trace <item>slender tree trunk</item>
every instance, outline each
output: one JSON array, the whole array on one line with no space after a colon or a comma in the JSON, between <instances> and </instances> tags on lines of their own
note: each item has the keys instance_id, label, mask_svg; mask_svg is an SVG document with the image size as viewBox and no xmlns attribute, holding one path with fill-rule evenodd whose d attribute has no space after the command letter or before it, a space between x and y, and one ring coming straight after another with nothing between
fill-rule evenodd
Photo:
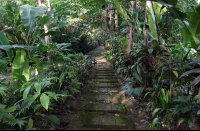
<instances>
[{"instance_id":1,"label":"slender tree trunk","mask_svg":"<svg viewBox=\"0 0 200 131\"><path fill-rule=\"evenodd\" d=\"M118 12L119 11L115 10L115 20L116 18L115 23L115 27L116 37L118 34Z\"/></svg>"},{"instance_id":2,"label":"slender tree trunk","mask_svg":"<svg viewBox=\"0 0 200 131\"><path fill-rule=\"evenodd\" d=\"M45 0L38 0L39 7L40 6L46 6ZM50 21L48 21L44 26L44 30L46 34L48 31L48 26L50 23ZM45 41L47 45L49 42L49 36L45 36ZM48 11L52 10L51 9L50 4L50 0L47 0L48 4ZM43 17L45 15L44 13Z\"/></svg>"},{"instance_id":3,"label":"slender tree trunk","mask_svg":"<svg viewBox=\"0 0 200 131\"><path fill-rule=\"evenodd\" d=\"M109 20L110 30L112 32L114 31L113 20L112 22L113 16L112 18L112 13L114 13L112 9L113 9L113 5L112 4L108 4L109 18L110 22Z\"/></svg>"},{"instance_id":4,"label":"slender tree trunk","mask_svg":"<svg viewBox=\"0 0 200 131\"><path fill-rule=\"evenodd\" d=\"M144 45L148 46L149 47L150 47L150 43L147 41L150 41L151 37L148 36L147 32L150 32L149 26L147 26L148 24L148 15L147 14L149 13L149 9L147 8L152 8L152 6L151 1L147 0L146 1L146 6L145 19L145 25L144 38Z\"/></svg>"},{"instance_id":5,"label":"slender tree trunk","mask_svg":"<svg viewBox=\"0 0 200 131\"><path fill-rule=\"evenodd\" d=\"M132 39L132 35L133 29L132 25L131 25L127 27L127 45L126 52L129 56L129 53L128 53L131 49L131 44L133 40ZM132 15L133 11L134 1L131 1L130 4L129 13L130 11Z\"/></svg>"},{"instance_id":6,"label":"slender tree trunk","mask_svg":"<svg viewBox=\"0 0 200 131\"><path fill-rule=\"evenodd\" d=\"M105 32L107 29L107 13L108 5L105 5L105 18L104 16L105 22Z\"/></svg>"}]
</instances>

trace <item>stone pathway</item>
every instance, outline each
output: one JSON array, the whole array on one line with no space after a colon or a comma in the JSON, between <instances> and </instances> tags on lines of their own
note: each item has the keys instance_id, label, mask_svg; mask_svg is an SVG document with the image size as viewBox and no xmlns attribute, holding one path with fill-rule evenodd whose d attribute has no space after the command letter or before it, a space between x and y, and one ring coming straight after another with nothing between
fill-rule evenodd
<instances>
[{"instance_id":1,"label":"stone pathway","mask_svg":"<svg viewBox=\"0 0 200 131\"><path fill-rule=\"evenodd\" d=\"M78 119L77 117L73 120L71 120L71 129L76 130L74 129L85 130L90 130L113 129L111 130L118 129L133 129L133 125L132 121L128 118L126 114L127 112L124 104L114 104L113 105L112 100L115 95L119 93L118 81L117 80L112 68L108 66L110 65L109 64L101 53L104 51L103 46L99 46L95 51L97 52L90 52L90 55L96 59L97 63L97 65L95 65L95 72L94 74L92 86L89 88L84 100L79 103L75 103L74 106L79 112L78 113Z\"/></svg>"}]
</instances>

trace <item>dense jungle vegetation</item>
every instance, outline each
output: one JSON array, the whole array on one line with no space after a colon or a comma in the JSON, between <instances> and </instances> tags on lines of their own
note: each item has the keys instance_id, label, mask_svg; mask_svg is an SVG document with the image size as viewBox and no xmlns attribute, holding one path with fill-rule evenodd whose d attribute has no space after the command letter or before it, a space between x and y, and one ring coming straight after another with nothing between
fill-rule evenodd
<instances>
[{"instance_id":1,"label":"dense jungle vegetation","mask_svg":"<svg viewBox=\"0 0 200 131\"><path fill-rule=\"evenodd\" d=\"M191 129L195 126L199 126L200 116L200 74L200 58L199 54L200 46L200 7L196 0L18 0L0 0L0 74L1 78L0 83L0 129L26 129L33 130L40 129L34 126L34 115L41 115L41 111L46 111L53 110L53 106L64 102L69 98L75 98L76 94L80 92L88 81L93 65L91 56L85 54L99 45L104 45L106 50L105 53L107 59L116 71L127 83L121 90L126 90L126 97L133 95L139 102L141 107L145 107L147 112L151 114L153 120L149 129L154 129L164 125L168 130L180 128ZM45 121L51 123L53 128L55 123L60 125L60 120L53 114L45 116ZM13 77L3 77L11 73Z\"/></svg>"}]
</instances>

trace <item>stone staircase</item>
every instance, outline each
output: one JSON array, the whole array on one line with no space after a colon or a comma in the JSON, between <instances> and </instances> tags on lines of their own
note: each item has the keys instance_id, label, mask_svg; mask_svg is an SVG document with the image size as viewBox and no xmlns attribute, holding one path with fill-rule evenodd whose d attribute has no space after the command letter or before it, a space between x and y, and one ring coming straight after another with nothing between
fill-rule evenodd
<instances>
[{"instance_id":1,"label":"stone staircase","mask_svg":"<svg viewBox=\"0 0 200 131\"><path fill-rule=\"evenodd\" d=\"M118 82L112 68L105 67L103 68L97 68L95 73L94 76L92 88L88 91L87 98L80 104L79 109L85 112L83 116L82 117L82 125L81 129L85 130L96 129L133 129L133 126L132 121L125 117L126 111L125 105L121 104L113 104L112 101L113 97L119 92Z\"/></svg>"},{"instance_id":2,"label":"stone staircase","mask_svg":"<svg viewBox=\"0 0 200 131\"><path fill-rule=\"evenodd\" d=\"M129 129L131 130L133 129L133 125L132 121L128 118L126 112L127 114L126 108L124 104L113 104L112 101L113 97L118 94L120 89L117 78L116 77L113 71L113 69L106 65L107 66L101 66L108 62L101 62L97 61L97 63L95 66L95 73L90 75L93 75L92 85L91 86L88 90L85 96L83 96L84 100L79 103L77 103L76 107L79 112L79 119L75 119L71 124L77 127L72 129L87 130L118 130L120 129L125 130Z\"/></svg>"}]
</instances>

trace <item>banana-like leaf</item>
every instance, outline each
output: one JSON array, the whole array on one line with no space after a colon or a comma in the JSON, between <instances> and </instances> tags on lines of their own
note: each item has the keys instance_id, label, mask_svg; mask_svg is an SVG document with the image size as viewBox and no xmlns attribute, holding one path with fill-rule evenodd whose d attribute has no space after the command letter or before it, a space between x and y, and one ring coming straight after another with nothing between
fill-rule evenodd
<instances>
[{"instance_id":1,"label":"banana-like leaf","mask_svg":"<svg viewBox=\"0 0 200 131\"><path fill-rule=\"evenodd\" d=\"M193 73L200 73L200 68L196 68L196 69L191 70L184 73L180 76L180 78L186 75Z\"/></svg>"},{"instance_id":2,"label":"banana-like leaf","mask_svg":"<svg viewBox=\"0 0 200 131\"><path fill-rule=\"evenodd\" d=\"M4 34L0 32L0 45L10 45L9 41L5 35ZM7 49L6 52L10 60L11 60L12 56L10 49Z\"/></svg>"},{"instance_id":3,"label":"banana-like leaf","mask_svg":"<svg viewBox=\"0 0 200 131\"><path fill-rule=\"evenodd\" d=\"M200 33L200 5L198 6L197 6L191 15L190 18L189 24L189 28L193 36L194 36L199 33Z\"/></svg>"},{"instance_id":4,"label":"banana-like leaf","mask_svg":"<svg viewBox=\"0 0 200 131\"><path fill-rule=\"evenodd\" d=\"M197 85L200 81L200 74L192 83L194 86Z\"/></svg>"},{"instance_id":5,"label":"banana-like leaf","mask_svg":"<svg viewBox=\"0 0 200 131\"><path fill-rule=\"evenodd\" d=\"M120 4L118 0L111 0L114 4L121 15L127 20L127 13L125 9L123 9L123 8Z\"/></svg>"},{"instance_id":6,"label":"banana-like leaf","mask_svg":"<svg viewBox=\"0 0 200 131\"><path fill-rule=\"evenodd\" d=\"M141 65L137 65L137 71L140 76L141 79L142 77L143 84L146 80L146 78L143 67Z\"/></svg>"},{"instance_id":7,"label":"banana-like leaf","mask_svg":"<svg viewBox=\"0 0 200 131\"><path fill-rule=\"evenodd\" d=\"M148 19L149 27L151 31L153 38L157 38L157 36L156 27L154 22L156 22L152 19L156 19L152 17L155 17L150 14L148 14Z\"/></svg>"},{"instance_id":8,"label":"banana-like leaf","mask_svg":"<svg viewBox=\"0 0 200 131\"><path fill-rule=\"evenodd\" d=\"M185 28L187 27L183 27L181 33L183 40L184 45L187 46L188 45L191 38L190 32Z\"/></svg>"},{"instance_id":9,"label":"banana-like leaf","mask_svg":"<svg viewBox=\"0 0 200 131\"><path fill-rule=\"evenodd\" d=\"M35 7L34 7L30 5L23 5L21 6L20 7L20 11L21 19L25 27L26 28L30 31L33 32L34 29L36 25L36 19L37 21L36 17L38 16L42 16L44 13L45 12L46 12L48 7L41 6Z\"/></svg>"},{"instance_id":10,"label":"banana-like leaf","mask_svg":"<svg viewBox=\"0 0 200 131\"><path fill-rule=\"evenodd\" d=\"M29 61L27 57L26 56L26 52L22 49L17 49L16 54L16 55L13 62L12 69L13 80L16 80L17 82L17 87L21 87L24 83L28 82L29 78Z\"/></svg>"}]
</instances>

